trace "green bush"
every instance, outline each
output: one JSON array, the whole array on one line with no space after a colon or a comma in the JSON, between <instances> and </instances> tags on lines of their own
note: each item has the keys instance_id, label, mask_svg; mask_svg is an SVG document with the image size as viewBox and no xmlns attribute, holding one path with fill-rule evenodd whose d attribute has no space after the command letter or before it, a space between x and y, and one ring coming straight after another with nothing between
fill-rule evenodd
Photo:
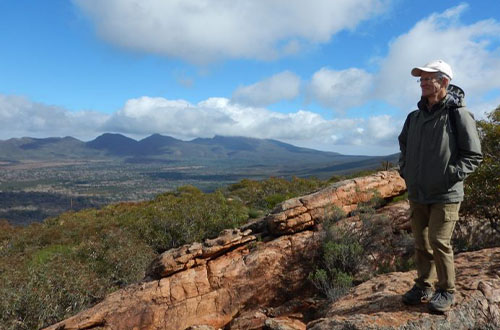
<instances>
[{"instance_id":1,"label":"green bush","mask_svg":"<svg viewBox=\"0 0 500 330\"><path fill-rule=\"evenodd\" d=\"M310 193L326 186L328 183L314 178L306 179L294 177L289 180L282 178L277 178L273 177L266 180L260 181L245 179L235 184L229 186L224 190L224 194L229 198L241 201L246 206L252 210L258 210L265 214L273 209L276 205L288 199Z\"/></svg>"},{"instance_id":2,"label":"green bush","mask_svg":"<svg viewBox=\"0 0 500 330\"><path fill-rule=\"evenodd\" d=\"M109 293L125 285L136 282L144 277L144 270L153 256L151 249L131 234L120 229L107 229L68 245L56 243L35 249L24 246L24 251L20 253L19 246L11 245L13 254L7 253L0 260L2 265L0 273L0 323L11 329L37 329L52 324L100 301ZM40 236L44 236L44 226L39 226ZM36 237L34 242L41 242ZM57 241L62 242L61 236Z\"/></svg>"},{"instance_id":3,"label":"green bush","mask_svg":"<svg viewBox=\"0 0 500 330\"><path fill-rule=\"evenodd\" d=\"M496 235L486 234L484 228L481 230L485 235L476 236L470 241L478 247L497 245L498 237L500 233L500 130L500 105L487 116L487 120L478 120L477 124L481 141L483 156L483 161L477 170L466 179L465 184L465 198L461 207L461 213L466 217L477 219L481 222L489 224L491 230L497 233Z\"/></svg>"},{"instance_id":4,"label":"green bush","mask_svg":"<svg viewBox=\"0 0 500 330\"><path fill-rule=\"evenodd\" d=\"M245 223L248 219L248 209L240 202L236 200L229 200L219 191L207 195L193 186L179 188L176 192L160 195L142 209L137 209L137 217L130 224L134 231L138 232L141 238L158 253L185 244L217 236L224 229L237 227Z\"/></svg>"},{"instance_id":5,"label":"green bush","mask_svg":"<svg viewBox=\"0 0 500 330\"><path fill-rule=\"evenodd\" d=\"M309 274L309 279L317 289L321 292L331 301L335 301L347 292L352 285L353 275L358 272L364 252L359 240L357 232L336 225L339 220L346 216L340 209L336 208L328 212L331 216L324 221L322 225L322 240L320 249L317 260L318 267L314 271Z\"/></svg>"},{"instance_id":6,"label":"green bush","mask_svg":"<svg viewBox=\"0 0 500 330\"><path fill-rule=\"evenodd\" d=\"M333 302L337 300L341 297L345 295L352 286L353 277L343 272L335 270L332 274L323 269L318 269L311 273L310 273L308 278L319 291L326 295L329 301Z\"/></svg>"},{"instance_id":7,"label":"green bush","mask_svg":"<svg viewBox=\"0 0 500 330\"><path fill-rule=\"evenodd\" d=\"M338 222L346 215L339 209L334 209L329 212L330 216L323 222L321 231L322 239L316 262L317 266L315 270L309 274L309 278L315 287L331 301L336 300L346 293L353 283L366 280L375 274L396 271L406 271L410 269L413 263L412 255L413 249L413 239L409 234L404 232L397 234L393 233L389 219L375 210L383 205L385 201L376 196L366 203L359 203L358 208L349 215L356 217L360 221Z\"/></svg>"}]
</instances>

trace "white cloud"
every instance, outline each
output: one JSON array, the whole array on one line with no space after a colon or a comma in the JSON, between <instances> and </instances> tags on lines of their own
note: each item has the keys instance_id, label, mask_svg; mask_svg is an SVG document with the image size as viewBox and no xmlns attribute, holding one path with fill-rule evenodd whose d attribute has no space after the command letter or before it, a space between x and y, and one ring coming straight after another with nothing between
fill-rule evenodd
<instances>
[{"instance_id":1,"label":"white cloud","mask_svg":"<svg viewBox=\"0 0 500 330\"><path fill-rule=\"evenodd\" d=\"M378 116L374 116L367 119L366 124L366 131L363 132L367 137L372 138L380 145L394 145L396 136L399 135L403 123L397 123L394 118L388 115L382 115Z\"/></svg>"},{"instance_id":2,"label":"white cloud","mask_svg":"<svg viewBox=\"0 0 500 330\"><path fill-rule=\"evenodd\" d=\"M489 112L497 106L491 101L484 100L490 92L500 89L500 23L493 19L483 20L468 25L461 22L461 15L469 8L465 3L440 13L434 13L418 22L408 32L397 37L388 45L388 53L386 57L373 60L380 68L378 72L372 74L358 68L351 68L339 71L322 68L313 75L307 87L308 97L326 107L338 112L345 112L370 100L380 100L400 109L403 114L415 108L420 96L420 88L415 78L410 75L411 68L422 65L434 59L443 59L452 65L454 73L453 83L465 89L467 103L471 112L475 113L477 118L483 118L485 112Z\"/></svg>"},{"instance_id":3,"label":"white cloud","mask_svg":"<svg viewBox=\"0 0 500 330\"><path fill-rule=\"evenodd\" d=\"M264 106L278 102L282 100L291 100L297 97L300 91L300 78L295 74L289 71L284 71L252 85L240 87L233 93L232 100L235 102L252 106Z\"/></svg>"},{"instance_id":4,"label":"white cloud","mask_svg":"<svg viewBox=\"0 0 500 330\"><path fill-rule=\"evenodd\" d=\"M93 21L100 36L117 45L135 50L177 57L199 63L204 63L222 58L242 58L271 59L299 51L302 44L327 42L336 33L345 29L353 29L362 21L379 14L387 8L388 0L338 0L334 1L316 0L305 1L299 0L262 0L244 1L222 0L215 1L203 0L72 0Z\"/></svg>"},{"instance_id":5,"label":"white cloud","mask_svg":"<svg viewBox=\"0 0 500 330\"><path fill-rule=\"evenodd\" d=\"M194 105L184 101L172 101L161 98L142 97L138 99L129 100L123 109L114 114L102 128L109 130L136 135L148 135L156 132L185 139L190 139L196 137L211 137L215 135L242 136L277 139L298 145L329 150L336 150L338 146L350 146L348 153L372 153L383 152L376 147L380 143L385 151L396 152L396 136L400 132L396 130L400 123L395 124L390 116L382 116L365 119L339 119L327 120L318 114L304 110L286 114L270 111L265 108L246 106L232 102L225 98L211 98Z\"/></svg>"},{"instance_id":6,"label":"white cloud","mask_svg":"<svg viewBox=\"0 0 500 330\"><path fill-rule=\"evenodd\" d=\"M380 70L375 80L377 98L385 100L406 111L410 108L414 108L420 94L420 90L415 78L409 74L412 67L423 65L431 60L440 58L446 61L451 65L454 72L454 78L452 82L460 86L465 90L469 105L481 102L481 98L489 91L500 87L500 60L498 43L500 39L500 23L492 19L480 21L469 25L463 24L460 20L461 14L467 10L467 5L463 4L440 13L435 13L417 23L409 32L394 39L390 45L388 56L380 60Z\"/></svg>"},{"instance_id":7,"label":"white cloud","mask_svg":"<svg viewBox=\"0 0 500 330\"><path fill-rule=\"evenodd\" d=\"M0 138L4 139L14 137L28 136L32 137L71 136L88 141L105 132L114 132L136 137L144 137L154 133L168 135L187 140L197 137L211 137L215 135L240 136L275 139L301 146L325 150L340 151L351 154L379 154L396 152L396 134L392 117L387 116L364 119L337 119L327 120L318 114L304 110L286 114L270 111L264 108L245 106L234 103L225 98L210 98L195 105L183 100L170 100L163 98L144 97L128 100L123 108L111 115L105 115L93 112L71 112L64 109L33 102L21 97L0 95L0 121L5 124ZM392 141L392 145L385 142Z\"/></svg>"},{"instance_id":8,"label":"white cloud","mask_svg":"<svg viewBox=\"0 0 500 330\"><path fill-rule=\"evenodd\" d=\"M100 113L90 111L70 112L60 107L46 105L41 103L33 102L23 97L0 94L0 123L2 123L2 130L0 130L0 138L5 139L15 137L22 137L26 136L33 137L58 137L71 136L86 139L95 137L95 135L100 133L99 127L107 120L108 116Z\"/></svg>"},{"instance_id":9,"label":"white cloud","mask_svg":"<svg viewBox=\"0 0 500 330\"><path fill-rule=\"evenodd\" d=\"M373 79L372 75L361 69L354 68L338 71L322 68L313 75L307 89L309 98L318 102L324 106L341 112L351 107L361 105L371 96L370 94L373 83Z\"/></svg>"}]
</instances>

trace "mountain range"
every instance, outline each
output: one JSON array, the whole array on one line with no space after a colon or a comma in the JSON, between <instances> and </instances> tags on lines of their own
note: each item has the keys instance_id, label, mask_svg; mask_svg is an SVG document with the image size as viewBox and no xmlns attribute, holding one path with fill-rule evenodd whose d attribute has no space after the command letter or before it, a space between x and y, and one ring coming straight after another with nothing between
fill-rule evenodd
<instances>
[{"instance_id":1,"label":"mountain range","mask_svg":"<svg viewBox=\"0 0 500 330\"><path fill-rule=\"evenodd\" d=\"M216 136L212 138L197 138L190 141L184 141L172 137L155 134L138 141L120 134L105 133L88 142L84 142L72 137L31 138L27 137L0 141L0 161L10 163L29 161L84 160L112 160L130 163L141 163L164 162L184 164L196 164L206 166L216 166L221 163L227 166L279 166L296 170L300 169L306 171L312 167L321 171L336 172L349 169L363 169L380 165L381 161L396 162L397 154L382 157L342 155L334 152L327 152L298 147L293 145L270 139L261 139L242 137Z\"/></svg>"}]
</instances>

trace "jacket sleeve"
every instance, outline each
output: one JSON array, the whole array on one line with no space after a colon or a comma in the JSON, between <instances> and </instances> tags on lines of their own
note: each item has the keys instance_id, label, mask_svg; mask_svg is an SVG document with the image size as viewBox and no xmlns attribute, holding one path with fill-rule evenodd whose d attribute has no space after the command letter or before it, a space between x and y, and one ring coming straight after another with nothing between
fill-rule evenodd
<instances>
[{"instance_id":1,"label":"jacket sleeve","mask_svg":"<svg viewBox=\"0 0 500 330\"><path fill-rule=\"evenodd\" d=\"M410 120L410 118L411 112L407 117L404 124L401 132L398 138L400 150L399 161L399 172L400 176L404 178L404 171L406 164L406 151L408 132Z\"/></svg>"},{"instance_id":2,"label":"jacket sleeve","mask_svg":"<svg viewBox=\"0 0 500 330\"><path fill-rule=\"evenodd\" d=\"M472 114L464 108L458 108L455 113L456 128L458 151L458 155L455 164L449 164L449 170L452 178L457 181L462 181L479 166L483 158L480 142L475 120Z\"/></svg>"}]
</instances>

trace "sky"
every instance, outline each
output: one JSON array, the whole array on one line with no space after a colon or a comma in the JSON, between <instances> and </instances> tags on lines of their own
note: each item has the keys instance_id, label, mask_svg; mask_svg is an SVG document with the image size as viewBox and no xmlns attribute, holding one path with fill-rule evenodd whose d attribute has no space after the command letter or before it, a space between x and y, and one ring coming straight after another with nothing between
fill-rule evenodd
<instances>
[{"instance_id":1,"label":"sky","mask_svg":"<svg viewBox=\"0 0 500 330\"><path fill-rule=\"evenodd\" d=\"M384 155L398 152L397 136L408 113L415 109L420 96L419 83L410 74L411 69L435 59L443 59L451 65L454 75L452 82L465 90L469 111L480 120L500 104L500 1L482 0L457 1L369 0L49 0L0 0L0 140L24 137L57 137L72 136L86 142L106 132L122 134L137 139L157 133L185 140L218 135L274 139L304 147L347 154Z\"/></svg>"}]
</instances>

